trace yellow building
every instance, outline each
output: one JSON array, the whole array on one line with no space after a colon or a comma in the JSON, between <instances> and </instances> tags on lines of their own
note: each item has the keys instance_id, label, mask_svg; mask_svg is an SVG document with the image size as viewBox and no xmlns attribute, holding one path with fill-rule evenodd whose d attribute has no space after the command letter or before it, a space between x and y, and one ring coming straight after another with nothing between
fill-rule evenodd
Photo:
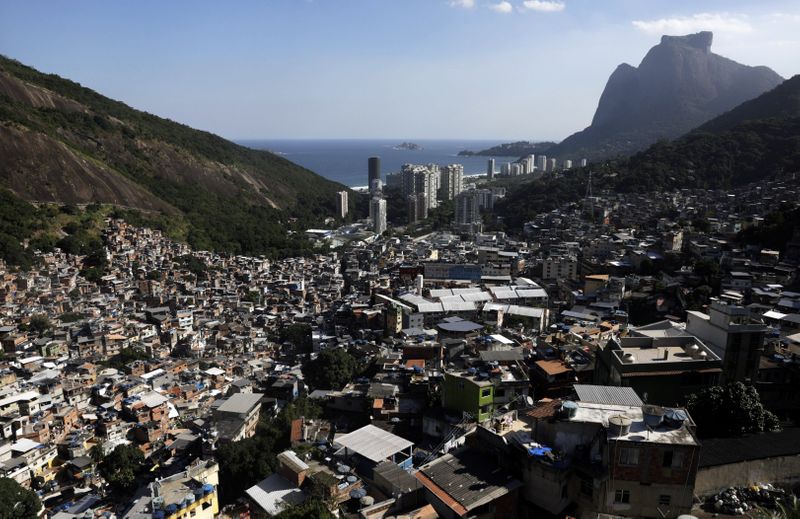
<instances>
[{"instance_id":1,"label":"yellow building","mask_svg":"<svg viewBox=\"0 0 800 519\"><path fill-rule=\"evenodd\" d=\"M211 460L198 460L183 471L175 475L156 481L150 485L153 509L157 512L152 517L160 516L164 519L214 519L219 512L218 486L219 482L218 473L218 464Z\"/></svg>"}]
</instances>

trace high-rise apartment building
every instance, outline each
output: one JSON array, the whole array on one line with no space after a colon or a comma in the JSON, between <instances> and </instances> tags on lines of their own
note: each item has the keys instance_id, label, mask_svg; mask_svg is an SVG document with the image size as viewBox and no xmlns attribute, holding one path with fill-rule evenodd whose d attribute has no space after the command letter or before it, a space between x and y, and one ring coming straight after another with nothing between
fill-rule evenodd
<instances>
[{"instance_id":1,"label":"high-rise apartment building","mask_svg":"<svg viewBox=\"0 0 800 519\"><path fill-rule=\"evenodd\" d=\"M414 223L426 219L428 216L428 209L425 195L422 193L407 196L408 220L409 223Z\"/></svg>"},{"instance_id":2,"label":"high-rise apartment building","mask_svg":"<svg viewBox=\"0 0 800 519\"><path fill-rule=\"evenodd\" d=\"M367 184L371 194L376 194L371 190L373 189L374 181L381 181L380 162L380 157L370 157L368 160L368 184Z\"/></svg>"},{"instance_id":3,"label":"high-rise apartment building","mask_svg":"<svg viewBox=\"0 0 800 519\"><path fill-rule=\"evenodd\" d=\"M376 234L381 234L387 230L387 219L386 200L379 197L373 197L370 202L370 219L372 220L373 230Z\"/></svg>"},{"instance_id":4,"label":"high-rise apartment building","mask_svg":"<svg viewBox=\"0 0 800 519\"><path fill-rule=\"evenodd\" d=\"M437 208L437 193L440 184L439 173L439 167L433 164L425 166L421 165L405 164L402 168L402 192L404 196L423 194L425 197L425 202L428 209Z\"/></svg>"},{"instance_id":5,"label":"high-rise apartment building","mask_svg":"<svg viewBox=\"0 0 800 519\"><path fill-rule=\"evenodd\" d=\"M548 162L547 159L546 155L539 155L537 158L538 161L537 166L540 171L543 172L547 171Z\"/></svg>"},{"instance_id":6,"label":"high-rise apartment building","mask_svg":"<svg viewBox=\"0 0 800 519\"><path fill-rule=\"evenodd\" d=\"M489 179L493 179L495 174L495 160L494 158L490 158L487 162L487 176Z\"/></svg>"},{"instance_id":7,"label":"high-rise apartment building","mask_svg":"<svg viewBox=\"0 0 800 519\"><path fill-rule=\"evenodd\" d=\"M463 165L459 164L453 164L440 167L439 182L439 197L443 200L452 200L463 190Z\"/></svg>"},{"instance_id":8,"label":"high-rise apartment building","mask_svg":"<svg viewBox=\"0 0 800 519\"><path fill-rule=\"evenodd\" d=\"M348 201L348 191L344 190L337 192L336 199L337 216L340 218L345 218L348 213L349 208Z\"/></svg>"}]
</instances>

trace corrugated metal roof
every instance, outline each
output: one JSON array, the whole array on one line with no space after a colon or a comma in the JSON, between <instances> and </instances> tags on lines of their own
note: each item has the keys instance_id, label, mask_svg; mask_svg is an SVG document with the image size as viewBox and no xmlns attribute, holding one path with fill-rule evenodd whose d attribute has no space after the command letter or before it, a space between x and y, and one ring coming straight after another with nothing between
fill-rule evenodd
<instances>
[{"instance_id":1,"label":"corrugated metal roof","mask_svg":"<svg viewBox=\"0 0 800 519\"><path fill-rule=\"evenodd\" d=\"M640 406L644 403L632 387L627 387L606 386L582 384L575 384L574 387L580 401L594 403L633 406Z\"/></svg>"},{"instance_id":2,"label":"corrugated metal roof","mask_svg":"<svg viewBox=\"0 0 800 519\"><path fill-rule=\"evenodd\" d=\"M494 500L521 486L520 482L514 478L485 455L473 450L468 450L455 454L448 454L420 468L420 472L431 482L438 487L465 509L470 510ZM423 478L422 483L430 487Z\"/></svg>"}]
</instances>

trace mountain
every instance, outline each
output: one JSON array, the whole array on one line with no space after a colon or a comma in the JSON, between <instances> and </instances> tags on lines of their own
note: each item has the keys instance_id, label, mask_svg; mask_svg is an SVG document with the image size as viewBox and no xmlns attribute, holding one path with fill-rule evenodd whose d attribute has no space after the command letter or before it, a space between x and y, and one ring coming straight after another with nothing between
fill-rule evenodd
<instances>
[{"instance_id":1,"label":"mountain","mask_svg":"<svg viewBox=\"0 0 800 519\"><path fill-rule=\"evenodd\" d=\"M568 137L548 152L549 157L600 159L629 154L643 149L661 139L675 138L748 100L756 97L782 83L782 78L770 68L746 66L711 52L713 35L710 31L684 36L663 36L659 44L650 49L638 67L622 63L611 75L600 98L596 112L589 127Z\"/></svg>"},{"instance_id":2,"label":"mountain","mask_svg":"<svg viewBox=\"0 0 800 519\"><path fill-rule=\"evenodd\" d=\"M290 254L308 246L303 239L287 235L294 221L298 229L334 213L334 193L346 188L276 155L240 146L215 135L140 111L58 76L44 74L11 59L0 57L0 184L27 201L75 204L99 202L139 211L139 216L158 226L165 226L195 247L237 253L277 255Z\"/></svg>"},{"instance_id":3,"label":"mountain","mask_svg":"<svg viewBox=\"0 0 800 519\"><path fill-rule=\"evenodd\" d=\"M644 151L590 168L581 168L559 178L545 178L529 182L510 192L496 208L510 228L517 229L536 214L582 198L585 193L589 169L593 172L593 185L616 192L649 192L682 188L726 189L772 177L800 172L800 75L796 75L773 89L709 121L678 139L659 141Z\"/></svg>"},{"instance_id":4,"label":"mountain","mask_svg":"<svg viewBox=\"0 0 800 519\"><path fill-rule=\"evenodd\" d=\"M501 144L484 150L477 151L463 150L458 153L459 156L473 156L504 157L523 157L533 154L535 155L547 153L556 143L547 141L540 142L530 141L519 141L517 142Z\"/></svg>"}]
</instances>

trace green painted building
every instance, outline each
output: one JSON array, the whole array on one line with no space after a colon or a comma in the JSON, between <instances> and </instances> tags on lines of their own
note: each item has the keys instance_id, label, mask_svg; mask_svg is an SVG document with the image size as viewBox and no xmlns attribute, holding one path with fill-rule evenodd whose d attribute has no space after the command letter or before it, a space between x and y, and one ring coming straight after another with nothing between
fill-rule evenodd
<instances>
[{"instance_id":1,"label":"green painted building","mask_svg":"<svg viewBox=\"0 0 800 519\"><path fill-rule=\"evenodd\" d=\"M490 380L478 380L475 375L464 373L449 373L445 373L442 397L443 396L443 407L449 411L467 412L479 422L489 420L493 414L494 386Z\"/></svg>"}]
</instances>

